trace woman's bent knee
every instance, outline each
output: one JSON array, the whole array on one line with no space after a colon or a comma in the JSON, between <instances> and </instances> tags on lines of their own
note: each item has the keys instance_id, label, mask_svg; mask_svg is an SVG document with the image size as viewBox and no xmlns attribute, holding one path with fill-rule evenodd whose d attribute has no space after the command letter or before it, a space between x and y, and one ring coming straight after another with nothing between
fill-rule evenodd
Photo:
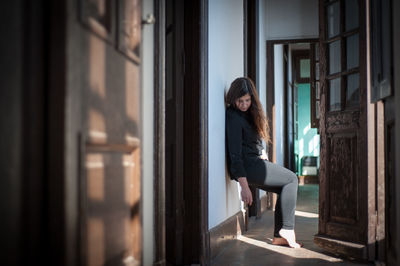
<instances>
[{"instance_id":1,"label":"woman's bent knee","mask_svg":"<svg viewBox=\"0 0 400 266\"><path fill-rule=\"evenodd\" d=\"M290 173L290 177L293 183L296 183L298 186L298 177L294 172L290 171L291 175Z\"/></svg>"}]
</instances>

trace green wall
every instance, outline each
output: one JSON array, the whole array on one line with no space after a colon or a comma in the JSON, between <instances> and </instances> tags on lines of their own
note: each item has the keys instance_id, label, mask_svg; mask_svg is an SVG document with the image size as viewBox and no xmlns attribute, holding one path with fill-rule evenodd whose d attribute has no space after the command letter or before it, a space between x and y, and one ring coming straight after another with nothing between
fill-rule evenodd
<instances>
[{"instance_id":1,"label":"green wall","mask_svg":"<svg viewBox=\"0 0 400 266\"><path fill-rule=\"evenodd\" d=\"M298 165L299 173L301 176L301 161L303 156L319 156L319 134L317 134L317 129L311 127L310 102L310 84L298 84L297 101L297 126L298 124L297 133L297 140L295 137L295 152L298 156ZM296 124L296 115L295 117L295 126Z\"/></svg>"}]
</instances>

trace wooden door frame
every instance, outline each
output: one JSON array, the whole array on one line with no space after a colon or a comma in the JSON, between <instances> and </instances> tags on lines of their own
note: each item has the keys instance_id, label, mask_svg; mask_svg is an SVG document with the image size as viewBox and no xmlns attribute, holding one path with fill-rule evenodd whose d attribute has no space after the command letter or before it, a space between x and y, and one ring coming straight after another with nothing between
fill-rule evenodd
<instances>
[{"instance_id":1,"label":"wooden door frame","mask_svg":"<svg viewBox=\"0 0 400 266\"><path fill-rule=\"evenodd\" d=\"M165 76L165 60L166 34L165 27L166 23L165 18L165 14L166 0L155 0L154 10L156 19L155 27L154 50L154 64L155 68L154 73L154 176L154 235L154 241L155 245L154 249L154 265L166 265L166 251L165 210L165 89L166 85Z\"/></svg>"},{"instance_id":2,"label":"wooden door frame","mask_svg":"<svg viewBox=\"0 0 400 266\"><path fill-rule=\"evenodd\" d=\"M275 99L274 72L275 74L274 65L274 44L280 44L285 45L297 43L314 43L319 42L319 38L309 38L305 39L297 39L275 40L269 40L266 42L267 56L267 91L266 95L267 101L267 118L270 124L270 135L272 143L268 147L268 156L272 162L276 162L276 150L275 146L276 144L274 140L276 135L274 134L275 128L275 119L274 117L275 111L274 107L275 103ZM284 110L285 124L286 126L287 113L286 115L287 108L286 104L287 102L285 98L285 105ZM285 158L288 156L286 148L285 150ZM288 133L286 128L285 134ZM287 95L285 92L284 97ZM286 164L285 167L289 167Z\"/></svg>"},{"instance_id":3,"label":"wooden door frame","mask_svg":"<svg viewBox=\"0 0 400 266\"><path fill-rule=\"evenodd\" d=\"M275 123L275 84L274 75L275 71L274 66L274 44L280 44L285 45L297 43L312 43L320 41L318 38L307 38L305 39L295 39L273 40L266 40L267 66L267 72L266 74L267 78L266 99L267 107L266 105L267 114L266 112L267 117L270 127L270 137L271 141L268 146L268 157L270 161L276 163L276 149L275 132L274 134L276 128ZM274 209L276 199L271 192L267 192L267 209ZM285 126L287 123L287 105L286 107L287 101L286 97L287 93L285 91L284 98L285 96L284 107L284 112ZM288 156L288 149L285 149L284 157L287 158ZM286 135L288 130L286 126ZM293 96L293 92L292 90L291 96ZM283 166L288 167L288 164ZM289 160L284 160L287 162ZM293 113L293 107L292 110Z\"/></svg>"},{"instance_id":4,"label":"wooden door frame","mask_svg":"<svg viewBox=\"0 0 400 266\"><path fill-rule=\"evenodd\" d=\"M65 194L66 192L66 179L65 172L67 158L73 154L65 154L65 141L67 133L65 112L68 107L65 102L67 90L66 83L67 57L66 53L67 39L67 2L63 0L59 4L55 4L55 1L51 1L50 14L48 19L50 20L48 46L50 48L48 54L48 64L47 95L48 99L47 108L47 133L48 135L46 151L48 153L46 166L47 170L47 197L46 208L48 211L46 216L49 224L47 234L49 259L52 263L60 265L67 265L70 258L66 255L70 251L69 255L75 256L75 259L79 258L80 252L80 244L68 242L66 236L67 226L78 229L78 224L73 221L68 221L66 214Z\"/></svg>"},{"instance_id":5,"label":"wooden door frame","mask_svg":"<svg viewBox=\"0 0 400 266\"><path fill-rule=\"evenodd\" d=\"M208 39L208 12L209 8L208 6L209 0L198 0L200 7L200 29L199 36L200 64L199 68L200 72L199 82L200 98L199 110L200 122L200 143L199 147L200 159L198 163L198 168L200 172L199 178L200 200L200 264L205 265L209 264L210 258L210 249L208 215L209 210L208 193L208 115Z\"/></svg>"},{"instance_id":6,"label":"wooden door frame","mask_svg":"<svg viewBox=\"0 0 400 266\"><path fill-rule=\"evenodd\" d=\"M194 74L198 96L198 108L196 112L196 117L198 134L198 138L194 140L197 146L196 156L200 159L193 164L192 163L189 172L198 173L195 182L199 185L197 189L199 193L196 197L199 208L199 212L192 219L198 218L199 226L198 261L203 265L207 264L209 260L209 248L208 213L208 86L208 0L199 0L191 4L199 6L197 14L200 24L193 23L192 27L196 27L196 41L198 46L188 55L196 57L197 69L195 65ZM165 33L165 20L166 0L155 0L155 14L156 18L155 33L155 71L154 106L155 120L154 151L155 155L154 168L155 177L154 181L154 185L155 197L154 195L155 238L154 265L166 265L165 208L165 85L165 61L166 55L165 46L166 42Z\"/></svg>"},{"instance_id":7,"label":"wooden door frame","mask_svg":"<svg viewBox=\"0 0 400 266\"><path fill-rule=\"evenodd\" d=\"M243 1L244 7L244 56L244 76L251 78L256 85L257 91L259 94L259 88L257 83L259 67L259 61L258 48L259 33L258 35L259 27L259 19L258 15L259 9L259 0L252 1L248 0Z\"/></svg>"},{"instance_id":8,"label":"wooden door frame","mask_svg":"<svg viewBox=\"0 0 400 266\"><path fill-rule=\"evenodd\" d=\"M311 78L313 76L312 72L313 68L311 67L313 63L311 59L311 52L312 44L311 42L308 50L303 49L297 50L292 51L292 67L291 65L292 73L292 82L291 86L292 100L292 106L287 106L287 111L291 110L292 112L291 117L292 115L292 121L291 125L292 127L292 131L294 134L294 120L293 99L295 87L295 83L302 84L310 84L310 107L312 100L311 92L313 89ZM287 150L288 158L284 160L287 161L287 165L288 169L291 169L294 173L295 169L294 161L295 163L294 148L294 142L295 138L293 134L292 138L292 145L289 144L290 140L288 137L288 146ZM304 58L309 59L310 63L310 78L300 78L300 72L301 71L299 63L300 63L300 58ZM302 176L302 173L300 172L300 168L298 168L299 172L298 176ZM289 127L289 123L285 123L288 125ZM291 155L294 158L290 158ZM289 116L289 114L286 115ZM298 91L297 94L298 96ZM310 119L311 121L311 116ZM289 131L284 131L287 132Z\"/></svg>"},{"instance_id":9,"label":"wooden door frame","mask_svg":"<svg viewBox=\"0 0 400 266\"><path fill-rule=\"evenodd\" d=\"M259 61L258 48L257 50L259 36L258 32L259 28L258 16L259 4L258 0L253 1L245 0L243 2L244 20L243 29L244 33L243 37L244 45L244 76L248 77L253 80L254 84L256 85L256 89L258 93L260 88L257 80L258 76L259 67ZM254 216L257 218L261 218L261 202L259 194L259 189L252 186L250 188L254 200L252 205L248 207L248 211L245 212L248 217Z\"/></svg>"}]
</instances>

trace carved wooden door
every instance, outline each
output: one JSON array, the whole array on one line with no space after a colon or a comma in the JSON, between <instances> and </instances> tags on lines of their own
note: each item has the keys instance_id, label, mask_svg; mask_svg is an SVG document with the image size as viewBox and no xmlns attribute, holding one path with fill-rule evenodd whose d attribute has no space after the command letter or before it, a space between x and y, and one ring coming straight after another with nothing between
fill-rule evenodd
<instances>
[{"instance_id":1,"label":"carved wooden door","mask_svg":"<svg viewBox=\"0 0 400 266\"><path fill-rule=\"evenodd\" d=\"M373 218L376 212L370 206L369 201L374 199L373 188L369 180L367 170L367 97L366 64L365 7L364 1L352 0L320 0L320 79L321 83L320 124L321 149L320 154L320 185L319 228L318 235L314 238L317 244L333 252L364 258L371 255L368 245L374 238Z\"/></svg>"},{"instance_id":2,"label":"carved wooden door","mask_svg":"<svg viewBox=\"0 0 400 266\"><path fill-rule=\"evenodd\" d=\"M87 62L87 73L83 74L86 78L84 87L82 109L84 119L82 137L82 164L81 203L82 213L81 222L82 234L81 245L83 265L140 265L142 258L141 191L141 140L140 136L141 126L140 54L141 36L141 0L103 1L80 0L81 21L88 30L84 31L86 43L82 49L88 49L87 58L82 58L82 62Z\"/></svg>"}]
</instances>

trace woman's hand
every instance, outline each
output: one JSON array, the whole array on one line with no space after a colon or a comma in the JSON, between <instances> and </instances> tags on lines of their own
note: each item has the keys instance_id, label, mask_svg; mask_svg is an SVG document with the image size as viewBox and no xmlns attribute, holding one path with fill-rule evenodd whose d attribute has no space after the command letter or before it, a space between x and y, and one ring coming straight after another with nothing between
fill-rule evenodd
<instances>
[{"instance_id":1,"label":"woman's hand","mask_svg":"<svg viewBox=\"0 0 400 266\"><path fill-rule=\"evenodd\" d=\"M261 159L264 160L268 160L268 156L265 150L263 148L262 153L260 156Z\"/></svg>"},{"instance_id":2,"label":"woman's hand","mask_svg":"<svg viewBox=\"0 0 400 266\"><path fill-rule=\"evenodd\" d=\"M242 201L246 204L250 205L251 206L253 201L252 194L249 187L247 182L247 178L245 177L239 177L238 180L241 186L241 195Z\"/></svg>"}]
</instances>

